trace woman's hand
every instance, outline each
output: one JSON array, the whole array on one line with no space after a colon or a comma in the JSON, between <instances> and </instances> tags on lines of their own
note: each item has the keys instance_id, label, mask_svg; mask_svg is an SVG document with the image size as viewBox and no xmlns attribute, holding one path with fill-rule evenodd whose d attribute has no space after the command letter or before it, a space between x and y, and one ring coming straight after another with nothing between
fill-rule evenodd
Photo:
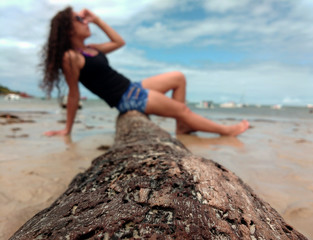
<instances>
[{"instance_id":1,"label":"woman's hand","mask_svg":"<svg viewBox=\"0 0 313 240\"><path fill-rule=\"evenodd\" d=\"M69 135L69 134L68 130L64 129L63 130L53 131L48 131L43 134L46 136L50 136L48 137L53 136L64 136Z\"/></svg>"},{"instance_id":2,"label":"woman's hand","mask_svg":"<svg viewBox=\"0 0 313 240\"><path fill-rule=\"evenodd\" d=\"M88 23L91 22L95 23L95 22L98 18L99 17L94 14L94 13L87 9L83 9L79 12L79 16L80 16L85 19Z\"/></svg>"}]
</instances>

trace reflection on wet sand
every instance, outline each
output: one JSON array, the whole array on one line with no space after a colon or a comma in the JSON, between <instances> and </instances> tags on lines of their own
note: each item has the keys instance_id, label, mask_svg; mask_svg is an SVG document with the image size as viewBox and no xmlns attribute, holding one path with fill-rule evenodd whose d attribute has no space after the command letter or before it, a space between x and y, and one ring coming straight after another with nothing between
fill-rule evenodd
<instances>
[{"instance_id":1,"label":"reflection on wet sand","mask_svg":"<svg viewBox=\"0 0 313 240\"><path fill-rule=\"evenodd\" d=\"M197 136L198 135L189 135L184 134L180 135L177 135L176 138L184 144L187 148L190 147L194 146L206 148L210 148L211 146L218 145L229 146L237 148L242 148L244 147L244 143L239 140L239 139L235 137L225 136L209 138Z\"/></svg>"}]
</instances>

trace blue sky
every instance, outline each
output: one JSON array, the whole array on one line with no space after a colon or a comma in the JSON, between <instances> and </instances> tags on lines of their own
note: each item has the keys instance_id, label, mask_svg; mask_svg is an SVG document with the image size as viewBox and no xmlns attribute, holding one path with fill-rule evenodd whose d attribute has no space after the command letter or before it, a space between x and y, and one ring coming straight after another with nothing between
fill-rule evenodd
<instances>
[{"instance_id":1,"label":"blue sky","mask_svg":"<svg viewBox=\"0 0 313 240\"><path fill-rule=\"evenodd\" d=\"M58 11L69 5L77 11L85 7L93 11L120 33L126 42L126 46L108 56L113 67L134 81L139 81L146 77L164 72L176 70L182 71L187 76L187 97L188 101L212 100L217 103L242 100L248 104L267 104L304 105L313 103L313 0L144 0L91 0L87 1L79 0L72 1L68 0L5 0L0 2L0 21L1 25L0 40L0 84L38 96L44 96L38 86L41 75L37 68L40 50L47 37L50 20ZM88 42L99 42L107 39L104 34L95 27L91 26L93 34ZM86 89L81 88L81 96L93 97Z\"/></svg>"}]
</instances>

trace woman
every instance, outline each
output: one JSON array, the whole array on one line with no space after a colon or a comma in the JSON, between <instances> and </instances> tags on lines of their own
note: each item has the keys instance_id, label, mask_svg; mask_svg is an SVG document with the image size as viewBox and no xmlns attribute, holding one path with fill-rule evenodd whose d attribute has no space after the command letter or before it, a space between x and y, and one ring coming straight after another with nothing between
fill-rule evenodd
<instances>
[{"instance_id":1,"label":"woman","mask_svg":"<svg viewBox=\"0 0 313 240\"><path fill-rule=\"evenodd\" d=\"M71 133L80 97L78 83L79 81L91 91L107 102L111 107L115 107L122 113L131 110L137 110L147 114L155 114L160 116L176 118L176 134L182 134L189 133L193 131L200 131L216 133L221 135L236 136L247 130L249 123L245 120L235 125L228 126L215 123L192 112L185 104L185 93L186 83L184 75L179 72L172 72L159 75L145 79L140 83L132 83L122 75L118 73L110 67L105 55L123 46L125 42L118 33L92 12L90 10L84 9L79 12L74 12L70 6L64 10L60 12L52 19L50 34L43 56L44 62L44 77L42 86L49 94L54 86L58 87L60 71L64 74L69 89L67 111L67 121L64 129L56 131L49 131L44 134L48 136L59 135L67 135ZM93 44L85 45L84 42L91 34L88 25L90 23L97 25L108 37L110 41L99 44ZM169 90L173 90L172 99L164 95Z\"/></svg>"}]
</instances>

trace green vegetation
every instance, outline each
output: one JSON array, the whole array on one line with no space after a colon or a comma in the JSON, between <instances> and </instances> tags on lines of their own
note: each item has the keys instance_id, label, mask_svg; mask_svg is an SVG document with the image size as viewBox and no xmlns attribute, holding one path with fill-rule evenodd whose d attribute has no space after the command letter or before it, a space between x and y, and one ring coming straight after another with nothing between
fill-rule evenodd
<instances>
[{"instance_id":1,"label":"green vegetation","mask_svg":"<svg viewBox=\"0 0 313 240\"><path fill-rule=\"evenodd\" d=\"M8 88L4 86L0 85L0 94L4 94L15 93L17 92L11 90Z\"/></svg>"},{"instance_id":2,"label":"green vegetation","mask_svg":"<svg viewBox=\"0 0 313 240\"><path fill-rule=\"evenodd\" d=\"M0 85L0 95L6 95L11 93L12 94L16 94L20 96L21 97L26 98L30 98L34 97L24 92L16 91L14 91L10 89L7 87Z\"/></svg>"}]
</instances>

